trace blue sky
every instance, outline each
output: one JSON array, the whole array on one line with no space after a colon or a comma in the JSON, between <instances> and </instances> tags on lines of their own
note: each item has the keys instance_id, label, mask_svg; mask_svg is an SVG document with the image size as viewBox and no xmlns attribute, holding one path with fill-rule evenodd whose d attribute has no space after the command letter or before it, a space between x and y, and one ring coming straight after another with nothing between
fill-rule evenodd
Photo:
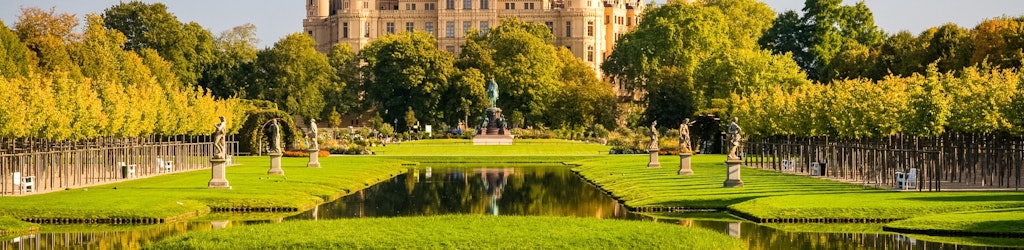
<instances>
[{"instance_id":1,"label":"blue sky","mask_svg":"<svg viewBox=\"0 0 1024 250\"><path fill-rule=\"evenodd\" d=\"M305 1L299 0L214 0L210 1L188 0L163 0L170 10L182 21L195 21L215 34L245 23L252 23L256 25L261 47L270 46L286 34L302 31L301 23L304 16ZM916 34L928 28L951 22L970 28L986 19L1002 16L1024 16L1024 1L1016 0L863 0L874 13L878 25L886 31L892 33L902 30L908 30ZM81 19L87 13L99 13L123 0L3 0L0 4L0 19L10 27L16 22L21 6L32 6L44 8L56 7L57 11L77 13ZM763 0L776 11L802 8L804 0ZM844 0L846 4L856 3L852 0ZM142 0L146 2L158 2L151 0Z\"/></svg>"}]
</instances>

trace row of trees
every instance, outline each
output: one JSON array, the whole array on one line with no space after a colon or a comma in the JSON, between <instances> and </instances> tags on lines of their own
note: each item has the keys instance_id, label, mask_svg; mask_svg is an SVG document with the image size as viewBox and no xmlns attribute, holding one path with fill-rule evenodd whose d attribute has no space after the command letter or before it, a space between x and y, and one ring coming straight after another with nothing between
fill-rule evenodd
<instances>
[{"instance_id":1,"label":"row of trees","mask_svg":"<svg viewBox=\"0 0 1024 250\"><path fill-rule=\"evenodd\" d=\"M810 84L805 74L789 55L774 55L760 48L757 42L762 33L770 29L775 14L766 4L752 0L708 0L697 4L673 3L647 10L642 21L634 31L623 36L618 42L614 50L602 67L606 75L625 86L627 90L646 92L646 107L643 120L631 121L631 127L656 121L665 126L673 127L697 113L710 113L723 115L730 94L744 95L771 87L791 88Z\"/></svg>"},{"instance_id":2,"label":"row of trees","mask_svg":"<svg viewBox=\"0 0 1024 250\"><path fill-rule=\"evenodd\" d=\"M875 26L872 13L863 2L848 6L840 5L842 0L807 0L801 13L789 11L780 14L769 29L759 41L760 45L778 54L790 53L811 79L826 83L831 81L864 77L878 81L890 75L909 76L915 73L924 74L930 64L935 63L939 72L959 71L965 67L984 64L1000 68L1019 68L1024 55L1021 51L1024 45L1024 18L1000 17L984 21L971 30L950 23L928 29L916 36L906 31L888 34Z\"/></svg>"},{"instance_id":3,"label":"row of trees","mask_svg":"<svg viewBox=\"0 0 1024 250\"><path fill-rule=\"evenodd\" d=\"M245 105L234 99L217 100L205 90L181 83L174 70L175 64L162 58L157 51L145 48L136 52L123 49L127 39L121 32L104 28L104 19L97 15L86 15L86 24L80 33L74 31L79 23L74 15L49 12L35 8L25 8L13 31L0 21L0 90L0 138L35 138L55 140L79 140L100 137L128 138L153 135L193 135L211 133L219 115L227 117L232 130L236 130Z\"/></svg>"},{"instance_id":4,"label":"row of trees","mask_svg":"<svg viewBox=\"0 0 1024 250\"><path fill-rule=\"evenodd\" d=\"M484 87L487 80L492 79L499 83L500 93L497 106L501 108L515 126L542 126L566 128L588 128L594 124L614 125L615 114L615 98L609 84L599 81L588 66L566 49L551 45L554 38L547 27L541 24L527 23L510 17L486 34L471 32L458 58L447 52L438 50L433 36L426 33L402 33L378 39L362 50L359 56L367 65L360 70L365 77L362 87L371 103L375 105L384 122L396 122L399 132L418 122L455 125L460 121L469 121L471 126L477 123L488 103Z\"/></svg>"},{"instance_id":5,"label":"row of trees","mask_svg":"<svg viewBox=\"0 0 1024 250\"><path fill-rule=\"evenodd\" d=\"M835 81L827 85L814 84L790 88L775 87L743 96L733 95L730 115L741 118L739 123L749 135L759 137L790 135L802 137L823 136L852 139L884 137L899 134L927 137L933 137L949 133L986 134L1024 134L1024 84L1020 84L1024 74L1017 69L994 69L975 67L964 68L960 73L941 73L933 63L925 75L917 74L907 77L891 76L879 81L863 79Z\"/></svg>"}]
</instances>

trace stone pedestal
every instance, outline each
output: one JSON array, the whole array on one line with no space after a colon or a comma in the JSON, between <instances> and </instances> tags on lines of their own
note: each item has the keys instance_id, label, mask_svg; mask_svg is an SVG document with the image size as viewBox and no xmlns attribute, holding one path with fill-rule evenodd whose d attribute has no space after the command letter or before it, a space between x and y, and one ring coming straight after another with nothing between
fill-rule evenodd
<instances>
[{"instance_id":1,"label":"stone pedestal","mask_svg":"<svg viewBox=\"0 0 1024 250\"><path fill-rule=\"evenodd\" d=\"M740 170L743 162L739 159L729 159L725 162L727 166L727 179L724 183L724 187L743 187L743 182L741 179Z\"/></svg>"},{"instance_id":2,"label":"stone pedestal","mask_svg":"<svg viewBox=\"0 0 1024 250\"><path fill-rule=\"evenodd\" d=\"M272 153L267 154L270 156L271 162L271 167L267 174L272 175L284 175L284 173L281 167L281 159L282 153L276 152Z\"/></svg>"},{"instance_id":3,"label":"stone pedestal","mask_svg":"<svg viewBox=\"0 0 1024 250\"><path fill-rule=\"evenodd\" d=\"M691 159L692 153L681 153L679 154L680 158L680 163L679 170L677 174L680 175L691 175L695 172L691 169Z\"/></svg>"},{"instance_id":4,"label":"stone pedestal","mask_svg":"<svg viewBox=\"0 0 1024 250\"><path fill-rule=\"evenodd\" d=\"M491 107L486 109L486 116L484 121L481 121L481 125L478 129L477 134L473 139L473 145L512 145L513 138L507 126L507 123L501 114L502 110L496 107Z\"/></svg>"},{"instance_id":5,"label":"stone pedestal","mask_svg":"<svg viewBox=\"0 0 1024 250\"><path fill-rule=\"evenodd\" d=\"M310 149L308 150L309 154L309 161L307 165L308 168L319 168L321 167L319 161L318 163L318 159L319 149Z\"/></svg>"},{"instance_id":6,"label":"stone pedestal","mask_svg":"<svg viewBox=\"0 0 1024 250\"><path fill-rule=\"evenodd\" d=\"M660 168L661 166L659 161L658 154L660 150L657 148L651 148L648 150L650 154L650 160L648 164L648 168Z\"/></svg>"},{"instance_id":7,"label":"stone pedestal","mask_svg":"<svg viewBox=\"0 0 1024 250\"><path fill-rule=\"evenodd\" d=\"M212 165L211 172L211 179L208 183L208 188L213 189L231 189L231 187L226 179L226 166L227 164L225 159L211 159L210 161Z\"/></svg>"}]
</instances>

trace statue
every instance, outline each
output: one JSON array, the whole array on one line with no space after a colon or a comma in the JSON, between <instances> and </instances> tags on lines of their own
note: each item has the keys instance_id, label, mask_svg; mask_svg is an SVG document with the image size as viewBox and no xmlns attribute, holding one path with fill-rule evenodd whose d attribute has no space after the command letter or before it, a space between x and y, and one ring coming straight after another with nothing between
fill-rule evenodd
<instances>
[{"instance_id":1,"label":"statue","mask_svg":"<svg viewBox=\"0 0 1024 250\"><path fill-rule=\"evenodd\" d=\"M226 133L226 120L224 116L220 116L220 122L215 125L215 131L212 135L214 140L213 145L214 150L212 158L215 159L226 159L226 139L225 141Z\"/></svg>"},{"instance_id":2,"label":"statue","mask_svg":"<svg viewBox=\"0 0 1024 250\"><path fill-rule=\"evenodd\" d=\"M742 138L741 134L742 130L740 126L737 124L738 120L738 117L734 117L733 121L728 125L728 129L727 131L729 136L730 142L730 148L728 154L728 159L739 159L739 156L737 155L737 151L741 145L740 145Z\"/></svg>"},{"instance_id":3,"label":"statue","mask_svg":"<svg viewBox=\"0 0 1024 250\"><path fill-rule=\"evenodd\" d=\"M492 77L487 87L487 92L489 100L490 107L496 107L496 103L498 99L499 93L498 87L496 83Z\"/></svg>"},{"instance_id":4,"label":"statue","mask_svg":"<svg viewBox=\"0 0 1024 250\"><path fill-rule=\"evenodd\" d=\"M656 127L657 123L657 121L653 121L650 128L651 130L651 141L650 148L655 149L653 148L658 148L658 131Z\"/></svg>"},{"instance_id":5,"label":"statue","mask_svg":"<svg viewBox=\"0 0 1024 250\"><path fill-rule=\"evenodd\" d=\"M273 153L281 153L280 142L280 129L275 118L270 124L268 137L271 139L268 152Z\"/></svg>"},{"instance_id":6,"label":"statue","mask_svg":"<svg viewBox=\"0 0 1024 250\"><path fill-rule=\"evenodd\" d=\"M679 143L680 153L692 153L693 151L690 143L691 141L689 127L695 123L690 121L687 117L680 126L679 129Z\"/></svg>"},{"instance_id":7,"label":"statue","mask_svg":"<svg viewBox=\"0 0 1024 250\"><path fill-rule=\"evenodd\" d=\"M309 136L311 141L310 146L311 144L310 149L318 149L318 128L315 119L311 118L310 121L310 134Z\"/></svg>"}]
</instances>

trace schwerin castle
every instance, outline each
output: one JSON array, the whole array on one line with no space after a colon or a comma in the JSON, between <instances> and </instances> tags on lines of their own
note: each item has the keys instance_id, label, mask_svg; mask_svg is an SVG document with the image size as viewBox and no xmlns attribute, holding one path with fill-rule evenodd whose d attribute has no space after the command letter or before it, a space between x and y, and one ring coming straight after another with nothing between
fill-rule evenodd
<instances>
[{"instance_id":1,"label":"schwerin castle","mask_svg":"<svg viewBox=\"0 0 1024 250\"><path fill-rule=\"evenodd\" d=\"M514 17L527 22L541 23L547 26L555 37L554 44L568 49L576 56L593 67L596 75L601 78L600 65L613 49L617 39L637 26L645 7L645 0L423 0L306 0L306 17L303 21L304 31L313 37L318 44L317 49L325 54L335 43L348 43L356 52L376 39L391 34L408 31L424 31L434 35L438 42L438 47L458 55L468 30L475 29L486 35L490 28L498 26L503 18Z\"/></svg>"}]
</instances>

